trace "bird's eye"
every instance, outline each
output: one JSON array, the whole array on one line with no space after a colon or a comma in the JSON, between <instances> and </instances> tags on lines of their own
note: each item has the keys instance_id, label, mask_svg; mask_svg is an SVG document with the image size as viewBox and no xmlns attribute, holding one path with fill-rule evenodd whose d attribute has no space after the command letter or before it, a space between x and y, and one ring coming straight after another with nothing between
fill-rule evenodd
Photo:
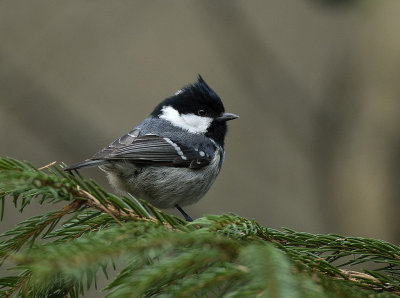
<instances>
[{"instance_id":1,"label":"bird's eye","mask_svg":"<svg viewBox=\"0 0 400 298\"><path fill-rule=\"evenodd\" d=\"M206 115L206 111L202 109L198 110L197 114L200 116L205 116Z\"/></svg>"}]
</instances>

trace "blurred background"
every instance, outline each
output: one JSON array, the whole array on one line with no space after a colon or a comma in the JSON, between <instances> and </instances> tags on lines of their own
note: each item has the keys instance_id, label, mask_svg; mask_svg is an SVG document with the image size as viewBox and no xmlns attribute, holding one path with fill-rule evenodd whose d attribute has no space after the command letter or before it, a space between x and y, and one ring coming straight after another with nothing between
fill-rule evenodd
<instances>
[{"instance_id":1,"label":"blurred background","mask_svg":"<svg viewBox=\"0 0 400 298\"><path fill-rule=\"evenodd\" d=\"M300 231L380 238L398 243L400 239L400 116L400 44L399 25L400 1L327 1L310 0L240 1L236 0L158 1L0 1L0 155L27 160L40 167L56 160L71 164L87 158L141 122L159 102L201 75L223 100L226 110L240 115L240 119L230 122L226 145L227 154L222 172L206 197L186 210L192 217L233 212L274 228L288 227ZM24 218L47 212L49 207L34 204L21 215L9 203L0 231L5 231ZM101 171L97 169L86 169L81 172L111 190Z\"/></svg>"}]
</instances>

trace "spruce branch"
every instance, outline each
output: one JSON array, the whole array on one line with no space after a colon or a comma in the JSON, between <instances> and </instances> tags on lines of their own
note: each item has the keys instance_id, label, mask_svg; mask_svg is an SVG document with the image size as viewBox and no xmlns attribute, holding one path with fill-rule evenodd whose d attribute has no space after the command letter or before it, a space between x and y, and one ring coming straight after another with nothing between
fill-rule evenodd
<instances>
[{"instance_id":1,"label":"spruce branch","mask_svg":"<svg viewBox=\"0 0 400 298\"><path fill-rule=\"evenodd\" d=\"M105 191L94 181L86 179L78 172L73 175L64 172L54 163L38 169L26 162L22 162L9 158L0 158L0 188L1 214L4 214L5 200L12 199L16 208L22 212L33 199L43 204L65 204L60 210L33 217L20 223L0 236L0 265L6 268L9 263L14 267L11 275L0 278L0 296L9 297L19 296L40 297L59 296L82 297L87 289L97 286L97 277L102 274L108 277L110 271L116 268L120 271L116 278L108 284L104 290L110 297L182 297L211 295L225 297L247 297L262 296L285 297L392 297L400 295L400 247L382 240L336 235L318 235L285 229L281 231L260 226L257 222L232 214L205 216L189 224L180 218L169 215L145 202L130 196L119 197ZM355 264L363 269L354 270Z\"/></svg>"},{"instance_id":2,"label":"spruce branch","mask_svg":"<svg viewBox=\"0 0 400 298\"><path fill-rule=\"evenodd\" d=\"M32 245L36 238L43 232L46 227L50 226L48 231L51 231L64 215L65 215L80 208L84 202L83 201L75 200L64 207L59 211L55 212L51 212L42 216L38 216L22 222L16 227L0 235L0 237L12 237L2 241L0 248L0 260L5 258L9 256L12 252L17 251L23 246L30 243ZM42 236L45 237L47 233Z\"/></svg>"}]
</instances>

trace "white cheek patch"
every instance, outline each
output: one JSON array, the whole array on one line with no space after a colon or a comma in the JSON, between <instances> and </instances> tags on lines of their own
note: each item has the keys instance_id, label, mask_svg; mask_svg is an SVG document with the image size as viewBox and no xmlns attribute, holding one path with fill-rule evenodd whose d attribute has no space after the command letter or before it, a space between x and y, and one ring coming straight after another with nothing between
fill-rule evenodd
<instances>
[{"instance_id":1,"label":"white cheek patch","mask_svg":"<svg viewBox=\"0 0 400 298\"><path fill-rule=\"evenodd\" d=\"M162 113L159 117L162 119L169 121L173 125L179 127L188 131L196 134L205 133L211 124L213 119L209 117L203 117L192 114L186 114L180 115L179 112L170 106L165 106L161 109Z\"/></svg>"}]
</instances>

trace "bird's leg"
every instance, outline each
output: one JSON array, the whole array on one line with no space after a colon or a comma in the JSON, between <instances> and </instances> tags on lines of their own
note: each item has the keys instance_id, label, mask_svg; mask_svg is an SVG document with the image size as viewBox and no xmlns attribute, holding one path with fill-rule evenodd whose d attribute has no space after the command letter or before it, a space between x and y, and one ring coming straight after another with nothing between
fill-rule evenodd
<instances>
[{"instance_id":1,"label":"bird's leg","mask_svg":"<svg viewBox=\"0 0 400 298\"><path fill-rule=\"evenodd\" d=\"M191 222L194 220L178 205L175 205L175 206L181 213L184 217L186 221Z\"/></svg>"}]
</instances>

